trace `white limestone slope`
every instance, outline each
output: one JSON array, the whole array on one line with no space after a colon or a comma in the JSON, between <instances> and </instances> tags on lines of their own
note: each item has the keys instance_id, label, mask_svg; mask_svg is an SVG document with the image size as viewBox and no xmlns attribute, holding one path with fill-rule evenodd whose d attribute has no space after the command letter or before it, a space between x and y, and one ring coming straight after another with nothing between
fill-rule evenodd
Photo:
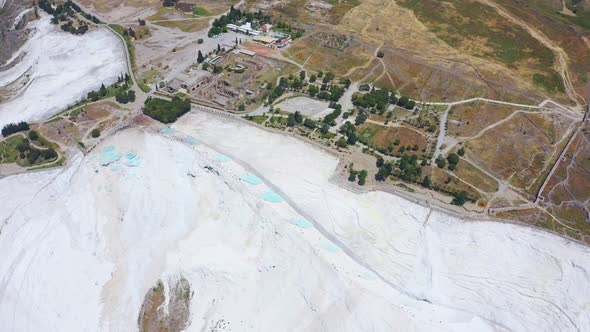
<instances>
[{"instance_id":1,"label":"white limestone slope","mask_svg":"<svg viewBox=\"0 0 590 332\"><path fill-rule=\"evenodd\" d=\"M19 92L10 99L0 103L0 127L10 122L45 119L82 99L89 91L96 90L103 84L108 85L114 83L121 74L127 72L124 49L119 39L105 28L90 31L83 35L77 36L61 31L58 26L50 24L50 15L43 14L40 20L29 23L28 27L35 30L31 37L19 51L15 53L10 61L19 61L16 65L0 73L0 89L6 87L20 78L27 75L26 85L17 87Z\"/></svg>"},{"instance_id":2,"label":"white limestone slope","mask_svg":"<svg viewBox=\"0 0 590 332\"><path fill-rule=\"evenodd\" d=\"M135 130L127 130L106 141L104 146L86 158L76 157L66 169L13 176L0 180L0 200L10 202L0 212L3 221L0 239L0 316L4 329L11 331L130 331L135 329L144 294L161 278L166 281L182 275L190 282L192 290L190 331L209 330L221 320L229 323L232 330L318 330L327 331L389 330L397 326L420 330L485 328L485 322L477 318L406 297L392 288L340 250L314 228L299 228L289 222L302 216L286 203L269 203L259 197L270 188L265 184L252 186L238 179L246 170L231 161L215 161L217 153L202 146L192 149L180 143ZM142 159L138 167L125 166L125 156L116 164L105 166L101 150L111 145L121 153L134 152ZM204 170L207 165L214 167L215 171Z\"/></svg>"},{"instance_id":3,"label":"white limestone slope","mask_svg":"<svg viewBox=\"0 0 590 332\"><path fill-rule=\"evenodd\" d=\"M66 169L12 176L0 180L0 201L7 202L0 213L0 320L7 331L134 331L145 292L160 278L166 283L183 275L192 287L190 331L211 330L222 322L233 331L383 331L400 330L435 331L540 330L551 331L588 330L589 248L528 228L485 222L466 223L421 207L385 193L354 194L327 182L337 160L297 140L208 115L188 115L173 127L182 131L167 138L130 128L110 138L85 159L77 155ZM239 179L245 173L257 173L266 180L254 186ZM287 201L272 203L260 198L269 189L281 194ZM184 144L185 132L214 146ZM293 221L306 216L317 224L307 228L293 225Z\"/></svg>"},{"instance_id":4,"label":"white limestone slope","mask_svg":"<svg viewBox=\"0 0 590 332\"><path fill-rule=\"evenodd\" d=\"M191 114L183 118L174 128L188 132L259 171L300 209L327 231L395 288L413 298L425 300L439 306L456 309L513 330L590 330L590 248L544 232L516 225L491 222L465 222L438 212L432 211L381 191L357 196L327 181L338 163L335 158L291 138L265 132L255 128L205 114Z\"/></svg>"}]
</instances>

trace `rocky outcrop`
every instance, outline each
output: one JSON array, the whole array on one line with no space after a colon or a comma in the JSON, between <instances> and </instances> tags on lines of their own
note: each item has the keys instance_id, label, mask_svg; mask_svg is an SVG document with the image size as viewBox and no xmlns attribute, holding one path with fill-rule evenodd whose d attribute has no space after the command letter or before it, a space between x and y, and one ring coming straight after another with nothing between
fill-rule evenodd
<instances>
[{"instance_id":1,"label":"rocky outcrop","mask_svg":"<svg viewBox=\"0 0 590 332\"><path fill-rule=\"evenodd\" d=\"M36 17L36 13L33 7L33 1L29 0L6 0L3 6L0 6L0 45L3 45L0 48L0 71L4 69L7 61L18 48L20 48L27 39L29 33L25 27L27 22Z\"/></svg>"},{"instance_id":2,"label":"rocky outcrop","mask_svg":"<svg viewBox=\"0 0 590 332\"><path fill-rule=\"evenodd\" d=\"M166 331L167 332L182 331L190 324L190 303L192 296L189 282L183 277L177 280L169 280L166 285L160 279L146 294L138 320L139 328L140 332Z\"/></svg>"}]
</instances>

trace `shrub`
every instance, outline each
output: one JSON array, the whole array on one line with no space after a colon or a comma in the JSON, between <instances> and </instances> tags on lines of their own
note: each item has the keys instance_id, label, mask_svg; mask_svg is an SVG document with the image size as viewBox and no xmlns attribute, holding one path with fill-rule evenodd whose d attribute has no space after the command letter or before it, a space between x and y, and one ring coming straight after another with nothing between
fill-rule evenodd
<instances>
[{"instance_id":1,"label":"shrub","mask_svg":"<svg viewBox=\"0 0 590 332\"><path fill-rule=\"evenodd\" d=\"M443 159L440 155L435 161L438 167L442 169L443 168L446 166L446 161L447 160Z\"/></svg>"},{"instance_id":2,"label":"shrub","mask_svg":"<svg viewBox=\"0 0 590 332\"><path fill-rule=\"evenodd\" d=\"M37 132L35 131L30 131L28 136L29 136L30 139L34 141L38 140L39 136Z\"/></svg>"},{"instance_id":3,"label":"shrub","mask_svg":"<svg viewBox=\"0 0 590 332\"><path fill-rule=\"evenodd\" d=\"M454 192L454 197L451 203L451 204L455 205L460 206L464 205L468 198L468 193L465 191Z\"/></svg>"}]
</instances>

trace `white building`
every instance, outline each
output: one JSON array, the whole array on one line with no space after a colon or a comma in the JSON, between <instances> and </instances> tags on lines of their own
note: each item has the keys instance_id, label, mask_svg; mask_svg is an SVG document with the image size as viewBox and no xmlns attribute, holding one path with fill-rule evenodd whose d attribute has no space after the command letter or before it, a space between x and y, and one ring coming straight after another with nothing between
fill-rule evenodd
<instances>
[{"instance_id":1,"label":"white building","mask_svg":"<svg viewBox=\"0 0 590 332\"><path fill-rule=\"evenodd\" d=\"M228 24L227 27L230 30L240 32L251 35L258 36L263 32L254 29L253 30L250 22L246 22L246 23L240 26L238 26L234 24Z\"/></svg>"}]
</instances>

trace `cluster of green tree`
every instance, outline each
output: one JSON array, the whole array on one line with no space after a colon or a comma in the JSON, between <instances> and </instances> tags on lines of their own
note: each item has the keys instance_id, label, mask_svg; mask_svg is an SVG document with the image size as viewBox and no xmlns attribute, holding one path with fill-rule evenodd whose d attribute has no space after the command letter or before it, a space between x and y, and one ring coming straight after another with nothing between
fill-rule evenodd
<instances>
[{"instance_id":1,"label":"cluster of green tree","mask_svg":"<svg viewBox=\"0 0 590 332\"><path fill-rule=\"evenodd\" d=\"M427 132L435 132L437 128L436 123L438 119L437 119L431 114L426 110L421 110L417 118L405 119L404 122L418 128L427 128Z\"/></svg>"},{"instance_id":2,"label":"cluster of green tree","mask_svg":"<svg viewBox=\"0 0 590 332\"><path fill-rule=\"evenodd\" d=\"M447 160L449 164L448 169L452 171L456 170L457 166L458 163L460 159L458 155L455 153L451 153L447 156Z\"/></svg>"},{"instance_id":3,"label":"cluster of green tree","mask_svg":"<svg viewBox=\"0 0 590 332\"><path fill-rule=\"evenodd\" d=\"M448 169L451 171L455 171L457 167L458 162L460 161L460 156L456 153L450 153L445 160L440 154L435 161L438 167L442 169L446 167L448 161ZM463 151L462 149L460 153L464 154L464 149Z\"/></svg>"},{"instance_id":4,"label":"cluster of green tree","mask_svg":"<svg viewBox=\"0 0 590 332\"><path fill-rule=\"evenodd\" d=\"M124 30L123 32L123 36L128 36L133 38L136 39L136 34L134 30L130 27L129 28Z\"/></svg>"},{"instance_id":5,"label":"cluster of green tree","mask_svg":"<svg viewBox=\"0 0 590 332\"><path fill-rule=\"evenodd\" d=\"M411 155L407 154L403 154L401 158L397 163L397 168L394 174L395 175L403 180L413 182L418 181L422 174L422 169L418 162L418 156L414 154Z\"/></svg>"},{"instance_id":6,"label":"cluster of green tree","mask_svg":"<svg viewBox=\"0 0 590 332\"><path fill-rule=\"evenodd\" d=\"M319 88L314 84L309 84L307 91L310 97L316 97L321 100L337 101L341 98L345 91L345 88L341 86L335 85L328 86L324 84Z\"/></svg>"},{"instance_id":7,"label":"cluster of green tree","mask_svg":"<svg viewBox=\"0 0 590 332\"><path fill-rule=\"evenodd\" d=\"M333 85L327 86L323 84L320 89L321 90L318 94L317 97L321 100L337 101L341 98L345 91L345 88L341 86L337 85Z\"/></svg>"},{"instance_id":8,"label":"cluster of green tree","mask_svg":"<svg viewBox=\"0 0 590 332\"><path fill-rule=\"evenodd\" d=\"M123 74L119 75L117 82L118 83L126 82L127 84L130 80L130 77L128 73L121 73Z\"/></svg>"},{"instance_id":9,"label":"cluster of green tree","mask_svg":"<svg viewBox=\"0 0 590 332\"><path fill-rule=\"evenodd\" d=\"M101 133L100 129L96 128L91 131L91 137L96 138L100 137Z\"/></svg>"},{"instance_id":10,"label":"cluster of green tree","mask_svg":"<svg viewBox=\"0 0 590 332\"><path fill-rule=\"evenodd\" d=\"M372 89L367 85L363 85L358 89L361 91L370 91L367 93L363 93L355 94L352 99L354 105L367 109L374 108L374 109L384 111L389 104L396 104L401 107L411 110L415 108L416 102L406 96L402 96L398 99L395 91L391 91L387 89Z\"/></svg>"},{"instance_id":11,"label":"cluster of green tree","mask_svg":"<svg viewBox=\"0 0 590 332\"><path fill-rule=\"evenodd\" d=\"M17 132L26 131L30 129L29 124L26 122L22 121L18 123L10 123L6 125L2 128L2 137L6 137L13 134Z\"/></svg>"},{"instance_id":12,"label":"cluster of green tree","mask_svg":"<svg viewBox=\"0 0 590 332\"><path fill-rule=\"evenodd\" d=\"M465 191L457 191L452 195L454 196L451 202L451 204L455 205L460 206L464 205L469 198L468 195L469 194Z\"/></svg>"},{"instance_id":13,"label":"cluster of green tree","mask_svg":"<svg viewBox=\"0 0 590 332\"><path fill-rule=\"evenodd\" d=\"M378 171L375 176L376 181L385 181L389 176L394 175L405 181L411 182L415 182L419 181L422 174L422 168L418 161L418 156L416 155L403 154L399 160L395 164L391 162L385 162L381 156L377 156L376 166L378 167Z\"/></svg>"},{"instance_id":14,"label":"cluster of green tree","mask_svg":"<svg viewBox=\"0 0 590 332\"><path fill-rule=\"evenodd\" d=\"M372 155L371 151L377 151L382 154L395 157L400 158L406 153L412 153L417 155L422 158L421 166L425 166L428 164L427 159L431 158L430 153L428 153L423 150L421 151L423 152L421 156L417 153L420 149L417 144L413 145L401 146L396 149L395 147L400 145L400 140L396 139L392 144L386 147L381 146L377 146L370 141L368 137L364 136L358 136L358 141L367 147L367 149L363 149L364 153Z\"/></svg>"},{"instance_id":15,"label":"cluster of green tree","mask_svg":"<svg viewBox=\"0 0 590 332\"><path fill-rule=\"evenodd\" d=\"M359 86L359 91L370 91L371 89L370 85L368 84L363 84Z\"/></svg>"},{"instance_id":16,"label":"cluster of green tree","mask_svg":"<svg viewBox=\"0 0 590 332\"><path fill-rule=\"evenodd\" d=\"M72 34L77 35L81 35L85 33L88 29L88 25L84 24L80 25L78 28L74 27L72 21L66 21L68 22L60 26L61 29L66 32L70 32Z\"/></svg>"},{"instance_id":17,"label":"cluster of green tree","mask_svg":"<svg viewBox=\"0 0 590 332\"><path fill-rule=\"evenodd\" d=\"M222 72L223 72L223 67L218 65L213 65L213 72L214 74L218 74Z\"/></svg>"},{"instance_id":18,"label":"cluster of green tree","mask_svg":"<svg viewBox=\"0 0 590 332\"><path fill-rule=\"evenodd\" d=\"M134 102L135 100L135 93L132 89L128 91L118 91L115 96L116 101L122 104L126 104L130 102Z\"/></svg>"},{"instance_id":19,"label":"cluster of green tree","mask_svg":"<svg viewBox=\"0 0 590 332\"><path fill-rule=\"evenodd\" d=\"M279 128L285 127L283 126L287 124L287 119L284 118L279 116L270 116L272 117L268 120L272 127L276 127L271 125L277 124L278 125L278 129Z\"/></svg>"},{"instance_id":20,"label":"cluster of green tree","mask_svg":"<svg viewBox=\"0 0 590 332\"><path fill-rule=\"evenodd\" d=\"M375 179L382 182L386 180L387 180L387 178L393 174L394 166L392 162L386 162L380 157L378 158L377 159L376 166L378 167L378 171L375 175Z\"/></svg>"},{"instance_id":21,"label":"cluster of green tree","mask_svg":"<svg viewBox=\"0 0 590 332\"><path fill-rule=\"evenodd\" d=\"M87 94L87 99L91 101L96 101L107 97L116 96L121 94L126 91L129 87L130 76L127 73L123 74L123 72L118 78L117 83L112 85L107 88L103 83L98 91L92 91ZM127 100L130 101L134 101L135 96L133 92L133 100Z\"/></svg>"},{"instance_id":22,"label":"cluster of green tree","mask_svg":"<svg viewBox=\"0 0 590 332\"><path fill-rule=\"evenodd\" d=\"M416 102L408 97L406 96L401 96L397 101L397 105L399 106L407 109L410 110L414 109L416 105Z\"/></svg>"},{"instance_id":23,"label":"cluster of green tree","mask_svg":"<svg viewBox=\"0 0 590 332\"><path fill-rule=\"evenodd\" d=\"M37 3L40 8L52 16L51 23L56 25L60 22L67 22L61 26L61 30L75 34L84 34L88 30L88 26L85 24L80 25L78 28L74 28L70 18L75 17L75 12L78 12L87 19L97 24L101 22L97 18L88 14L81 10L81 8L70 0L66 0L63 4L58 4L54 7L48 0L41 0Z\"/></svg>"},{"instance_id":24,"label":"cluster of green tree","mask_svg":"<svg viewBox=\"0 0 590 332\"><path fill-rule=\"evenodd\" d=\"M304 29L294 28L290 25L281 21L276 21L274 27L273 25L273 29L279 32L282 32L290 35L292 40L299 38L303 35L305 31Z\"/></svg>"},{"instance_id":25,"label":"cluster of green tree","mask_svg":"<svg viewBox=\"0 0 590 332\"><path fill-rule=\"evenodd\" d=\"M322 83L325 84L327 84L333 81L335 77L335 76L332 72L328 71L325 75L323 75ZM321 71L320 73L322 73Z\"/></svg>"},{"instance_id":26,"label":"cluster of green tree","mask_svg":"<svg viewBox=\"0 0 590 332\"><path fill-rule=\"evenodd\" d=\"M304 122L303 120L303 125L308 128L314 130L312 129L316 129L318 126L318 125L315 121L308 118L305 118Z\"/></svg>"},{"instance_id":27,"label":"cluster of green tree","mask_svg":"<svg viewBox=\"0 0 590 332\"><path fill-rule=\"evenodd\" d=\"M339 132L346 138L344 142L341 147L345 147L348 145L355 145L358 140L358 138L355 126L349 121L347 121L340 127Z\"/></svg>"},{"instance_id":28,"label":"cluster of green tree","mask_svg":"<svg viewBox=\"0 0 590 332\"><path fill-rule=\"evenodd\" d=\"M93 101L98 101L98 100L106 97L108 93L108 91L106 87L105 87L103 83L98 91L90 91L87 95L87 99Z\"/></svg>"},{"instance_id":29,"label":"cluster of green tree","mask_svg":"<svg viewBox=\"0 0 590 332\"><path fill-rule=\"evenodd\" d=\"M333 111L324 117L323 121L324 123L329 125L330 126L335 126L336 124L335 120L339 115L340 117L342 107L340 104L332 103L331 102L330 107L335 109Z\"/></svg>"},{"instance_id":30,"label":"cluster of green tree","mask_svg":"<svg viewBox=\"0 0 590 332\"><path fill-rule=\"evenodd\" d=\"M143 113L163 123L170 123L176 121L181 116L189 111L191 106L190 98L182 99L176 95L171 101L155 98L148 97L144 106Z\"/></svg>"},{"instance_id":31,"label":"cluster of green tree","mask_svg":"<svg viewBox=\"0 0 590 332\"><path fill-rule=\"evenodd\" d=\"M178 0L163 0L163 6L166 7L172 7L176 6L176 2L177 4Z\"/></svg>"},{"instance_id":32,"label":"cluster of green tree","mask_svg":"<svg viewBox=\"0 0 590 332\"><path fill-rule=\"evenodd\" d=\"M356 125L360 125L364 123L365 123L366 119L367 121L368 116L366 112L361 110L358 115L357 115L355 119L355 123Z\"/></svg>"},{"instance_id":33,"label":"cluster of green tree","mask_svg":"<svg viewBox=\"0 0 590 332\"><path fill-rule=\"evenodd\" d=\"M52 148L45 149L41 150L31 146L29 139L25 138L22 142L17 145L16 148L19 153L19 159L28 159L29 163L33 165L38 162L42 156L44 162L58 157L57 152ZM29 138L35 141L39 139L38 135L35 131L33 135L29 134Z\"/></svg>"},{"instance_id":34,"label":"cluster of green tree","mask_svg":"<svg viewBox=\"0 0 590 332\"><path fill-rule=\"evenodd\" d=\"M273 88L272 84L268 83L267 85L267 89L271 90L267 97L268 101L268 104L271 104L279 97L284 93L284 90L280 85Z\"/></svg>"},{"instance_id":35,"label":"cluster of green tree","mask_svg":"<svg viewBox=\"0 0 590 332\"><path fill-rule=\"evenodd\" d=\"M298 91L302 89L304 85L304 81L300 79L294 77L294 75L290 75L287 79L287 77L281 77L279 80L279 86L280 86L285 89L289 89L291 90Z\"/></svg>"},{"instance_id":36,"label":"cluster of green tree","mask_svg":"<svg viewBox=\"0 0 590 332\"><path fill-rule=\"evenodd\" d=\"M288 127L292 127L296 125L296 124L300 124L303 123L303 117L299 111L296 111L294 114L292 113L289 114L287 120L287 125Z\"/></svg>"},{"instance_id":37,"label":"cluster of green tree","mask_svg":"<svg viewBox=\"0 0 590 332\"><path fill-rule=\"evenodd\" d=\"M339 83L346 89L348 89L350 86L352 82L349 78L344 78L340 79Z\"/></svg>"},{"instance_id":38,"label":"cluster of green tree","mask_svg":"<svg viewBox=\"0 0 590 332\"><path fill-rule=\"evenodd\" d=\"M385 89L374 89L368 93L360 94L355 94L352 99L354 105L365 108L371 108L373 107L379 110L384 110L390 103L390 91Z\"/></svg>"},{"instance_id":39,"label":"cluster of green tree","mask_svg":"<svg viewBox=\"0 0 590 332\"><path fill-rule=\"evenodd\" d=\"M436 163L438 167L442 169L446 167L446 160L440 155L436 158L435 163Z\"/></svg>"},{"instance_id":40,"label":"cluster of green tree","mask_svg":"<svg viewBox=\"0 0 590 332\"><path fill-rule=\"evenodd\" d=\"M138 18L138 23L140 26L144 26L146 25L146 21L143 19Z\"/></svg>"},{"instance_id":41,"label":"cluster of green tree","mask_svg":"<svg viewBox=\"0 0 590 332\"><path fill-rule=\"evenodd\" d=\"M414 144L412 147L411 145L403 146L403 145L399 147L398 151L401 153L413 151L415 152L419 150L419 146L418 144ZM394 145L399 145L399 140L396 140L394 143ZM396 143L397 141L397 144L395 144Z\"/></svg>"},{"instance_id":42,"label":"cluster of green tree","mask_svg":"<svg viewBox=\"0 0 590 332\"><path fill-rule=\"evenodd\" d=\"M365 185L367 176L368 176L368 172L366 170L362 170L358 171L354 169L354 163L349 164L349 174L348 181L353 182L355 182L358 175L358 184L362 186Z\"/></svg>"},{"instance_id":43,"label":"cluster of green tree","mask_svg":"<svg viewBox=\"0 0 590 332\"><path fill-rule=\"evenodd\" d=\"M223 15L213 21L212 26L207 34L210 38L214 36L228 31L226 26L229 24L236 24L242 21L251 22L256 21L260 24L270 23L271 19L270 15L264 15L261 11L255 12L243 12L239 9L235 9L232 5L228 14L227 15ZM167 0L172 1L174 0Z\"/></svg>"}]
</instances>

